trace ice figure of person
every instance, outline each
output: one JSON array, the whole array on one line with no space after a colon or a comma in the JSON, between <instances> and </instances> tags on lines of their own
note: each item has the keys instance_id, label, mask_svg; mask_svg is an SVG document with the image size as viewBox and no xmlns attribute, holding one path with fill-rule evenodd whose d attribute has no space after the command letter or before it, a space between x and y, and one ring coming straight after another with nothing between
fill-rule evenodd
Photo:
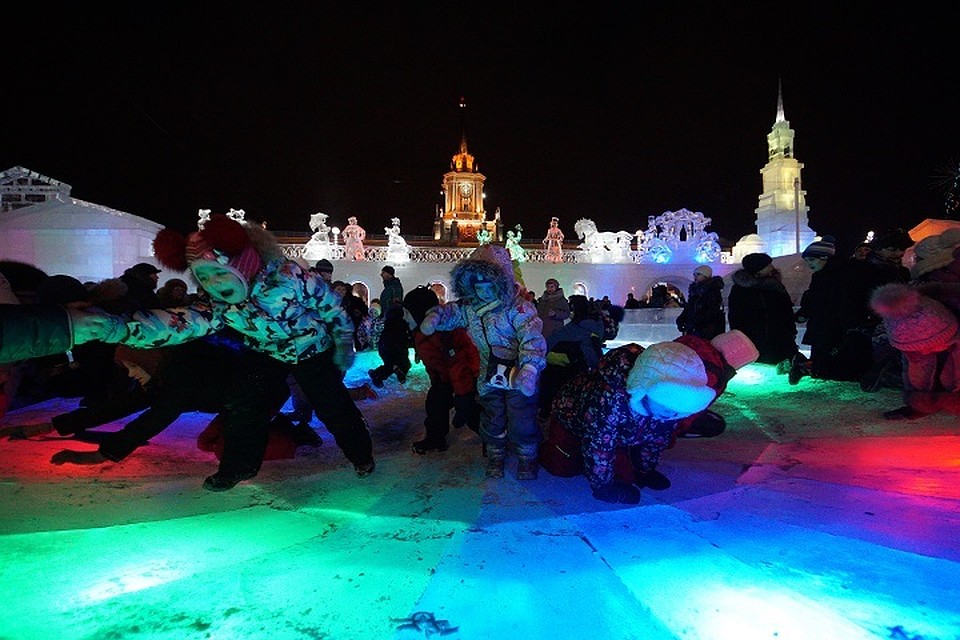
<instances>
[{"instance_id":1,"label":"ice figure of person","mask_svg":"<svg viewBox=\"0 0 960 640\"><path fill-rule=\"evenodd\" d=\"M486 228L482 228L477 231L477 241L479 246L483 246L491 243L492 239L492 234Z\"/></svg>"},{"instance_id":2,"label":"ice figure of person","mask_svg":"<svg viewBox=\"0 0 960 640\"><path fill-rule=\"evenodd\" d=\"M330 236L331 230L326 223L328 216L321 212L311 215L309 224L314 233L305 245L303 255L304 259L313 261L323 259L330 259L332 256L331 248L332 248Z\"/></svg>"},{"instance_id":3,"label":"ice figure of person","mask_svg":"<svg viewBox=\"0 0 960 640\"><path fill-rule=\"evenodd\" d=\"M211 213L211 209L198 209L198 229L203 229L205 223L209 221Z\"/></svg>"},{"instance_id":4,"label":"ice figure of person","mask_svg":"<svg viewBox=\"0 0 960 640\"><path fill-rule=\"evenodd\" d=\"M511 260L521 263L527 260L526 252L520 245L522 234L522 229L521 225L517 224L514 229L506 233L505 247L509 252Z\"/></svg>"},{"instance_id":5,"label":"ice figure of person","mask_svg":"<svg viewBox=\"0 0 960 640\"><path fill-rule=\"evenodd\" d=\"M562 246L564 239L564 235L558 226L559 221L557 217L552 217L550 223L546 236L543 241L546 251L546 261L554 263L558 263L562 262Z\"/></svg>"},{"instance_id":6,"label":"ice figure of person","mask_svg":"<svg viewBox=\"0 0 960 640\"><path fill-rule=\"evenodd\" d=\"M392 263L403 263L409 261L409 246L400 234L400 219L395 217L391 219L391 226L384 228L387 238L387 252L386 261Z\"/></svg>"},{"instance_id":7,"label":"ice figure of person","mask_svg":"<svg viewBox=\"0 0 960 640\"><path fill-rule=\"evenodd\" d=\"M354 215L348 218L348 225L341 231L344 239L346 257L353 261L365 261L365 254L363 242L365 239L366 233L364 229L357 224L357 219Z\"/></svg>"}]
</instances>

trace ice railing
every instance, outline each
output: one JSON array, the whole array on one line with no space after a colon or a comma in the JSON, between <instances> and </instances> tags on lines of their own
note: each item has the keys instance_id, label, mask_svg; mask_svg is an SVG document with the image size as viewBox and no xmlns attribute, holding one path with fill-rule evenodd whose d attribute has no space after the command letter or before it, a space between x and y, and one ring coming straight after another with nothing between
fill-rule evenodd
<instances>
[{"instance_id":1,"label":"ice railing","mask_svg":"<svg viewBox=\"0 0 960 640\"><path fill-rule=\"evenodd\" d=\"M423 247L409 246L409 261L419 263L444 263L455 262L469 257L477 247ZM568 264L582 264L595 263L584 250L565 250L562 256L562 262ZM368 246L363 248L365 261L378 262L388 262L387 256L388 246ZM305 247L303 244L280 244L281 249L285 257L292 259L303 259ZM526 262L541 263L548 262L545 249L526 249ZM329 245L328 250L329 260L346 260L346 254L344 245ZM641 253L632 250L626 263L640 263Z\"/></svg>"}]
</instances>

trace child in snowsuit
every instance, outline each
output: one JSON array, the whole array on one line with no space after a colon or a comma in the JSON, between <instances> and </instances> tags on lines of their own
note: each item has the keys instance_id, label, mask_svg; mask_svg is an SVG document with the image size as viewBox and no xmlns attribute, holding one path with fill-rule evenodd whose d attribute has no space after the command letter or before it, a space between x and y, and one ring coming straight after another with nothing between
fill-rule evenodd
<instances>
[{"instance_id":1,"label":"child in snowsuit","mask_svg":"<svg viewBox=\"0 0 960 640\"><path fill-rule=\"evenodd\" d=\"M602 357L596 369L576 377L561 388L553 403L553 417L560 428L556 434L552 423L547 447L561 435L570 436L565 443L567 457L583 456L583 470L595 498L606 502L636 504L641 500L638 485L665 489L670 482L656 472L660 454L673 443L683 419L704 411L723 390L737 368L756 360L759 352L743 332L731 331L709 341L695 336L683 336L671 342L658 343L646 348L633 343L611 350ZM615 468L619 449L628 453L631 477L626 478ZM552 469L544 457L544 468Z\"/></svg>"},{"instance_id":2,"label":"child in snowsuit","mask_svg":"<svg viewBox=\"0 0 960 640\"><path fill-rule=\"evenodd\" d=\"M480 407L476 402L476 384L480 368L479 353L465 329L459 328L449 331L438 331L428 336L419 331L419 326L428 311L439 304L438 296L429 287L421 286L406 294L403 304L412 318L416 356L424 365L430 380L430 385L425 402L425 438L414 443L412 448L415 453L424 454L430 451L444 451L449 447L446 440L450 426L450 410L454 410L453 423L455 427L467 426L479 434Z\"/></svg>"},{"instance_id":3,"label":"child in snowsuit","mask_svg":"<svg viewBox=\"0 0 960 640\"><path fill-rule=\"evenodd\" d=\"M545 365L546 343L541 330L542 324L535 307L519 293L509 253L503 247L487 245L476 250L452 270L451 275L458 300L432 309L421 324L421 332L428 336L439 330L452 330L459 327L466 328L480 353L479 403L482 408L480 435L487 452L486 476L494 478L503 477L508 445L518 454L518 480L534 479L537 475L537 457L542 433L536 419L539 376Z\"/></svg>"}]
</instances>

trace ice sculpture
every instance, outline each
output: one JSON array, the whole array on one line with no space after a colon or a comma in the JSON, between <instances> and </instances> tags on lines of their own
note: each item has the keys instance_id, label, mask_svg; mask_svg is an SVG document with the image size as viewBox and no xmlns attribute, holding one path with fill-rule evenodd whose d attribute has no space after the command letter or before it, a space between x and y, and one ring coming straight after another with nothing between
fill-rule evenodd
<instances>
[{"instance_id":1,"label":"ice sculpture","mask_svg":"<svg viewBox=\"0 0 960 640\"><path fill-rule=\"evenodd\" d=\"M510 254L511 260L521 263L527 260L526 251L521 247L520 243L522 236L522 227L518 223L513 230L507 231L506 235L505 246Z\"/></svg>"},{"instance_id":2,"label":"ice sculpture","mask_svg":"<svg viewBox=\"0 0 960 640\"><path fill-rule=\"evenodd\" d=\"M384 228L387 238L387 246L386 261L391 264L405 263L409 261L409 256L410 248L400 233L400 219L395 217L391 219L391 226Z\"/></svg>"},{"instance_id":3,"label":"ice sculpture","mask_svg":"<svg viewBox=\"0 0 960 640\"><path fill-rule=\"evenodd\" d=\"M477 241L479 246L483 246L491 243L492 239L492 235L488 229L484 228L480 228L477 232Z\"/></svg>"},{"instance_id":4,"label":"ice sculpture","mask_svg":"<svg viewBox=\"0 0 960 640\"><path fill-rule=\"evenodd\" d=\"M342 231L345 247L346 258L352 261L365 261L365 252L363 242L366 236L365 230L358 225L356 217L352 216L348 218L348 224Z\"/></svg>"},{"instance_id":5,"label":"ice sculpture","mask_svg":"<svg viewBox=\"0 0 960 640\"><path fill-rule=\"evenodd\" d=\"M546 261L554 263L559 263L563 261L562 254L562 244L564 240L564 235L558 226L559 219L556 217L552 217L550 223L546 236L543 241L545 248L545 257Z\"/></svg>"},{"instance_id":6,"label":"ice sculpture","mask_svg":"<svg viewBox=\"0 0 960 640\"><path fill-rule=\"evenodd\" d=\"M626 231L610 232L599 232L594 222L590 219L582 218L575 223L574 229L582 243L578 247L585 252L587 257L587 262L596 263L606 263L629 262L633 235Z\"/></svg>"},{"instance_id":7,"label":"ice sculpture","mask_svg":"<svg viewBox=\"0 0 960 640\"><path fill-rule=\"evenodd\" d=\"M329 215L319 212L311 215L309 223L310 228L314 232L310 239L305 243L303 255L304 259L314 261L322 259L330 259L332 255L331 228L325 223Z\"/></svg>"},{"instance_id":8,"label":"ice sculpture","mask_svg":"<svg viewBox=\"0 0 960 640\"><path fill-rule=\"evenodd\" d=\"M705 231L712 221L700 212L692 212L684 208L677 211L668 211L658 216L648 216L648 229L636 231L638 261L645 263L713 263L719 261L721 250L716 233Z\"/></svg>"}]
</instances>

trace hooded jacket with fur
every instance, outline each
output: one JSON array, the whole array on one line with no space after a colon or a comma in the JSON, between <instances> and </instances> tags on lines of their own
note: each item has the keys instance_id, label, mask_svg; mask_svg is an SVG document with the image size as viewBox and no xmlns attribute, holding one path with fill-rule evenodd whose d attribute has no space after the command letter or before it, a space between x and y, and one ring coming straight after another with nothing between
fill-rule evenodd
<instances>
[{"instance_id":1,"label":"hooded jacket with fur","mask_svg":"<svg viewBox=\"0 0 960 640\"><path fill-rule=\"evenodd\" d=\"M542 324L535 307L518 293L509 254L503 247L488 245L475 250L471 257L460 262L451 272L454 291L459 300L432 309L429 314L437 317L437 330L448 331L460 327L466 328L479 351L481 377L489 368L492 355L504 360L516 361L516 368L532 367L539 373L546 367L546 342L542 333ZM475 298L474 285L480 279L492 282L498 294L497 299L485 304Z\"/></svg>"}]
</instances>

